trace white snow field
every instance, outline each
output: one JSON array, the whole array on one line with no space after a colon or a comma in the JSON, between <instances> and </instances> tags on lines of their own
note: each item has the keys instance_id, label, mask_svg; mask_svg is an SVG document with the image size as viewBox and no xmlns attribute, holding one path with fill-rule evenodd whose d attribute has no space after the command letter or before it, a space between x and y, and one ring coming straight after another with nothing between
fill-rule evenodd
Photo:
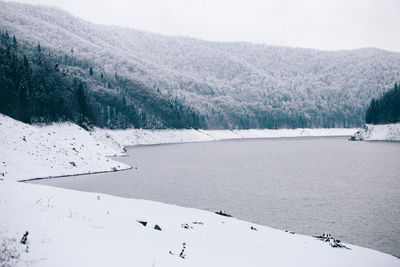
<instances>
[{"instance_id":1,"label":"white snow field","mask_svg":"<svg viewBox=\"0 0 400 267\"><path fill-rule=\"evenodd\" d=\"M251 138L287 136L334 135L348 134L349 130L325 129L307 130L259 130L237 131L159 130L103 130L99 129L89 132L71 123L54 124L47 126L30 126L0 114L0 266L162 266L346 266L400 266L400 259L374 250L343 244L351 249L332 247L333 241L325 242L315 238L278 230L199 210L179 207L145 200L127 199L101 194L82 192L16 182L33 178L92 173L128 169L127 165L114 161L106 157L110 155L123 155L123 146L165 143L220 140L229 138Z\"/></svg>"},{"instance_id":2,"label":"white snow field","mask_svg":"<svg viewBox=\"0 0 400 267\"><path fill-rule=\"evenodd\" d=\"M121 154L121 149L117 149L113 147L96 140L89 132L74 124L70 123L54 124L46 126L32 126L10 118L0 114L0 178L15 180L22 180L46 177L50 177L113 171L128 169L129 166L106 157L106 155L117 155Z\"/></svg>"},{"instance_id":3,"label":"white snow field","mask_svg":"<svg viewBox=\"0 0 400 267\"><path fill-rule=\"evenodd\" d=\"M385 267L400 266L400 260L393 256L369 249L346 244L349 249L331 247L329 243L310 237L274 229L203 211L143 200L120 198L102 194L81 192L2 180L0 184L0 237L5 265L16 266L100 266L197 266L201 267L240 266L308 266L342 266ZM20 244L21 238L28 231L27 244Z\"/></svg>"},{"instance_id":4,"label":"white snow field","mask_svg":"<svg viewBox=\"0 0 400 267\"><path fill-rule=\"evenodd\" d=\"M352 135L351 139L357 141L400 141L400 123L395 123L397 124L393 124L375 125L369 124L365 125L359 129Z\"/></svg>"}]
</instances>

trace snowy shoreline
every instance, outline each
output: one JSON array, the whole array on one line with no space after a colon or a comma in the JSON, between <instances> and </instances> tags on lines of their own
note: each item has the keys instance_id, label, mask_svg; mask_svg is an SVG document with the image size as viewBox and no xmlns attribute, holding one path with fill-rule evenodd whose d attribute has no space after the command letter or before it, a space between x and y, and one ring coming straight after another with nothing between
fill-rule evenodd
<instances>
[{"instance_id":1,"label":"snowy shoreline","mask_svg":"<svg viewBox=\"0 0 400 267\"><path fill-rule=\"evenodd\" d=\"M0 264L7 266L199 266L376 266L400 266L400 260L393 256L374 250L343 243L330 237L323 241L316 238L283 231L200 210L175 206L147 200L121 198L103 194L82 192L18 182L37 176L52 178L125 170L132 167L113 160L109 156L126 156L124 147L131 145L148 145L250 138L273 138L311 136L347 136L352 129L346 129L345 133L339 129L254 130L242 131L152 130L106 130L98 129L88 132L77 126L69 123L40 126L31 126L0 115L1 166L0 171ZM350 249L336 247L337 243Z\"/></svg>"},{"instance_id":2,"label":"snowy shoreline","mask_svg":"<svg viewBox=\"0 0 400 267\"><path fill-rule=\"evenodd\" d=\"M129 168L113 171L103 171L93 172L83 173L64 175L55 176L41 177L33 178L29 178L25 180L19 180L16 182L26 182L38 180L53 179L69 177L80 176L90 175L97 174L107 173L112 172L116 172L128 170L133 169L133 167L127 167ZM125 157L123 156L117 156L120 157Z\"/></svg>"},{"instance_id":3,"label":"snowy shoreline","mask_svg":"<svg viewBox=\"0 0 400 267\"><path fill-rule=\"evenodd\" d=\"M350 140L355 141L400 141L400 123L396 123L394 124L387 124L377 125L367 124L362 127L355 132L350 138Z\"/></svg>"},{"instance_id":4,"label":"snowy shoreline","mask_svg":"<svg viewBox=\"0 0 400 267\"><path fill-rule=\"evenodd\" d=\"M347 248L332 247L333 239L323 241L313 237L296 234L196 209L186 208L145 200L121 198L103 194L82 192L44 186L8 181L0 181L0 237L4 261L12 266L166 266L336 266L400 266L400 260L393 256L374 250L343 243ZM23 244L19 241L28 231L27 242Z\"/></svg>"},{"instance_id":5,"label":"snowy shoreline","mask_svg":"<svg viewBox=\"0 0 400 267\"><path fill-rule=\"evenodd\" d=\"M112 156L126 156L124 148L128 146L171 144L194 142L200 142L243 139L270 138L311 137L334 136L350 136L357 129L287 129L271 130L267 129L261 130L256 129L248 130L197 130L191 129L173 130L169 129L161 130L130 129L124 130L114 130L95 128L90 132L72 123L56 123L49 125L29 125L0 114L0 143L1 147L0 156L3 160L0 165L0 178L8 180L25 181L32 179L60 177L126 170L132 167L109 158Z\"/></svg>"}]
</instances>

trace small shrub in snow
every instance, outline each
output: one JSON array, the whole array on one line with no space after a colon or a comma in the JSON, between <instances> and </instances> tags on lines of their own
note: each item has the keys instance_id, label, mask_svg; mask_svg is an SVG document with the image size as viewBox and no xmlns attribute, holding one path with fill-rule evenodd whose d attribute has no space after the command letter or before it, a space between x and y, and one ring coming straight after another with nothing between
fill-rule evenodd
<instances>
[{"instance_id":1,"label":"small shrub in snow","mask_svg":"<svg viewBox=\"0 0 400 267\"><path fill-rule=\"evenodd\" d=\"M29 234L29 233L27 230L21 239L20 243L22 244L26 244L27 242L27 238Z\"/></svg>"},{"instance_id":2,"label":"small shrub in snow","mask_svg":"<svg viewBox=\"0 0 400 267\"><path fill-rule=\"evenodd\" d=\"M186 247L186 243L183 243L183 247L179 255L179 257L180 257L184 259L185 259L186 255L184 252L185 252Z\"/></svg>"},{"instance_id":3,"label":"small shrub in snow","mask_svg":"<svg viewBox=\"0 0 400 267\"><path fill-rule=\"evenodd\" d=\"M0 266L4 267L8 267L15 266L17 263L19 259L20 255L18 251L16 245L17 247L16 240L14 239L9 239L7 240L3 240L0 249Z\"/></svg>"}]
</instances>

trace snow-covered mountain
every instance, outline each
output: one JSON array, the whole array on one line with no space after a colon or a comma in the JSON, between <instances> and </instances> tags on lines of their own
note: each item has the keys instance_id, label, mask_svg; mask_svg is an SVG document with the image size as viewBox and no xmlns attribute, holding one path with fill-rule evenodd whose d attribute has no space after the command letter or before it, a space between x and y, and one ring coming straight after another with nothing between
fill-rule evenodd
<instances>
[{"instance_id":1,"label":"snow-covered mountain","mask_svg":"<svg viewBox=\"0 0 400 267\"><path fill-rule=\"evenodd\" d=\"M59 56L61 64L67 65L66 57L78 57L93 65L94 76L98 76L102 73L115 74L141 83L169 98L185 103L204 116L206 126L213 128L235 128L316 127L358 126L362 124L365 109L371 98L378 96L400 79L400 54L371 48L346 51L324 51L308 49L270 46L260 44L211 42L191 38L166 36L115 26L96 25L75 17L60 9L42 6L36 6L14 3L0 2L0 20L2 28L16 34L19 38L51 48Z\"/></svg>"}]
</instances>

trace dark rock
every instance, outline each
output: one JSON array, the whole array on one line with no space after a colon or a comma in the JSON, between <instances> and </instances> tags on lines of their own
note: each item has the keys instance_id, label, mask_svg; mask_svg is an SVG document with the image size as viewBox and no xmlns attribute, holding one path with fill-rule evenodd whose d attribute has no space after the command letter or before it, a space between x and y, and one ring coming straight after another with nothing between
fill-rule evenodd
<instances>
[{"instance_id":1,"label":"dark rock","mask_svg":"<svg viewBox=\"0 0 400 267\"><path fill-rule=\"evenodd\" d=\"M227 217L232 217L232 216L228 214L224 211L222 210L220 210L214 213L216 214Z\"/></svg>"},{"instance_id":2,"label":"dark rock","mask_svg":"<svg viewBox=\"0 0 400 267\"><path fill-rule=\"evenodd\" d=\"M136 221L144 226L147 226L147 222L145 221L138 221L140 220Z\"/></svg>"},{"instance_id":3,"label":"dark rock","mask_svg":"<svg viewBox=\"0 0 400 267\"><path fill-rule=\"evenodd\" d=\"M324 234L317 236L313 236L316 238L324 242L329 242L330 246L334 248L342 248L351 249L343 245L339 239L335 239L331 234L327 233L322 233Z\"/></svg>"},{"instance_id":4,"label":"dark rock","mask_svg":"<svg viewBox=\"0 0 400 267\"><path fill-rule=\"evenodd\" d=\"M187 224L182 224L181 227L187 229L192 229L193 227Z\"/></svg>"},{"instance_id":5,"label":"dark rock","mask_svg":"<svg viewBox=\"0 0 400 267\"><path fill-rule=\"evenodd\" d=\"M254 227L252 225L250 229L255 231L259 231Z\"/></svg>"},{"instance_id":6,"label":"dark rock","mask_svg":"<svg viewBox=\"0 0 400 267\"><path fill-rule=\"evenodd\" d=\"M155 230L161 231L163 230L159 227L161 226L156 225L154 227Z\"/></svg>"}]
</instances>

